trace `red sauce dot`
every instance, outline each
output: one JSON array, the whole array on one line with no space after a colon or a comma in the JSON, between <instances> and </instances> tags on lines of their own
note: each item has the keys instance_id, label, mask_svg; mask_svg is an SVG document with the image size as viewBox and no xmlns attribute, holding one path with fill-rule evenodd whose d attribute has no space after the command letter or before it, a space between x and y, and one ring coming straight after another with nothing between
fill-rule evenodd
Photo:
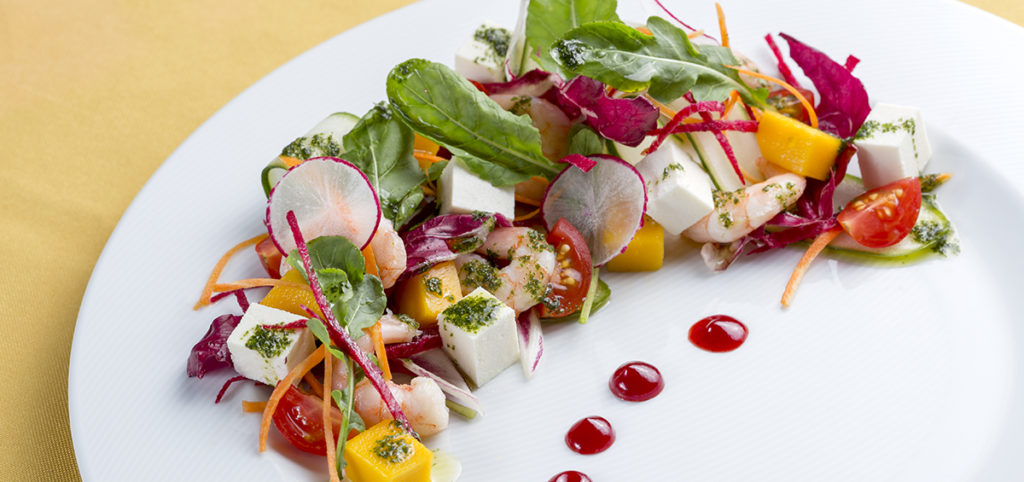
<instances>
[{"instance_id":1,"label":"red sauce dot","mask_svg":"<svg viewBox=\"0 0 1024 482\"><path fill-rule=\"evenodd\" d=\"M748 333L746 327L736 319L726 315L713 315L702 319L693 325L689 332L689 339L696 347L713 352L725 352L734 350L744 343Z\"/></svg>"},{"instance_id":2,"label":"red sauce dot","mask_svg":"<svg viewBox=\"0 0 1024 482\"><path fill-rule=\"evenodd\" d=\"M644 362L634 361L622 365L614 372L609 382L609 387L613 394L626 401L646 401L658 395L664 389L664 380L656 367Z\"/></svg>"},{"instance_id":3,"label":"red sauce dot","mask_svg":"<svg viewBox=\"0 0 1024 482\"><path fill-rule=\"evenodd\" d=\"M611 446L615 439L614 431L608 421L601 417L594 416L582 419L575 423L569 430L565 438L565 442L571 450L580 454L589 455L603 452Z\"/></svg>"},{"instance_id":4,"label":"red sauce dot","mask_svg":"<svg viewBox=\"0 0 1024 482\"><path fill-rule=\"evenodd\" d=\"M572 470L574 471L566 471L558 474L547 481L549 482L592 482L590 478L584 473Z\"/></svg>"}]
</instances>

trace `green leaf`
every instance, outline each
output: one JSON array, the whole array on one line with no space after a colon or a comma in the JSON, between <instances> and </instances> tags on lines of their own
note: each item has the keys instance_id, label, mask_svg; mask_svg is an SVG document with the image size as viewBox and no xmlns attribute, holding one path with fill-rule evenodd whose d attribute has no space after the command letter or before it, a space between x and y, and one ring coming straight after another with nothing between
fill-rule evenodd
<instances>
[{"instance_id":1,"label":"green leaf","mask_svg":"<svg viewBox=\"0 0 1024 482\"><path fill-rule=\"evenodd\" d=\"M724 65L737 66L739 62L728 48L710 45L693 45L685 32L660 17L649 17L647 27L654 35L649 36L623 24L615 22L597 22L581 26L567 33L551 49L552 56L569 72L594 78L623 91L634 92L649 89L649 94L658 101L668 104L690 90L698 101L710 100L725 101L732 90L737 90L747 104L764 105L765 92L752 90L743 83L736 72Z\"/></svg>"},{"instance_id":2,"label":"green leaf","mask_svg":"<svg viewBox=\"0 0 1024 482\"><path fill-rule=\"evenodd\" d=\"M485 179L497 186L507 185L510 176L503 171L510 171L525 176L537 175L551 178L562 169L543 156L539 131L532 124L528 116L518 116L506 111L450 68L441 64L421 59L410 59L393 68L387 79L387 94L393 111L418 133L448 148L456 155L467 154L501 167L503 175Z\"/></svg>"},{"instance_id":3,"label":"green leaf","mask_svg":"<svg viewBox=\"0 0 1024 482\"><path fill-rule=\"evenodd\" d=\"M616 14L617 2L613 0L531 0L528 7L525 27L526 47L523 55L539 54L537 61L544 70L562 74L561 66L551 57L550 50L552 45L570 30L590 22L603 21L620 21Z\"/></svg>"},{"instance_id":4,"label":"green leaf","mask_svg":"<svg viewBox=\"0 0 1024 482\"><path fill-rule=\"evenodd\" d=\"M414 213L424 196L420 187L424 181L424 175L413 155L414 134L408 126L394 117L386 104L378 102L343 139L346 160L357 166L368 178L376 190L380 201L383 214L399 229Z\"/></svg>"},{"instance_id":5,"label":"green leaf","mask_svg":"<svg viewBox=\"0 0 1024 482\"><path fill-rule=\"evenodd\" d=\"M381 281L378 277L365 274L365 261L359 249L349 239L339 236L322 236L311 241L307 244L312 268L316 271L318 279L332 310L341 326L348 329L355 339L362 336L363 329L376 323L385 311L387 302ZM289 255L287 261L294 266L299 256L296 249Z\"/></svg>"},{"instance_id":6,"label":"green leaf","mask_svg":"<svg viewBox=\"0 0 1024 482\"><path fill-rule=\"evenodd\" d=\"M441 176L443 171L446 167L449 161L445 160L436 162L430 165L427 170L427 177L428 181L433 182L437 181Z\"/></svg>"},{"instance_id":7,"label":"green leaf","mask_svg":"<svg viewBox=\"0 0 1024 482\"><path fill-rule=\"evenodd\" d=\"M501 186L511 186L530 179L530 175L510 170L498 165L464 153L460 153L458 157L452 159L461 162L464 167L476 176L482 179L488 180L492 185Z\"/></svg>"},{"instance_id":8,"label":"green leaf","mask_svg":"<svg viewBox=\"0 0 1024 482\"><path fill-rule=\"evenodd\" d=\"M569 140L569 154L577 154L584 155L601 154L605 153L605 144L601 136L591 128L583 124L575 124L571 130Z\"/></svg>"},{"instance_id":9,"label":"green leaf","mask_svg":"<svg viewBox=\"0 0 1024 482\"><path fill-rule=\"evenodd\" d=\"M328 347L328 351L336 358L343 360L347 358L345 354L332 345L329 334L321 321L314 318L309 318L306 323L307 328L309 328L311 333L324 345Z\"/></svg>"}]
</instances>

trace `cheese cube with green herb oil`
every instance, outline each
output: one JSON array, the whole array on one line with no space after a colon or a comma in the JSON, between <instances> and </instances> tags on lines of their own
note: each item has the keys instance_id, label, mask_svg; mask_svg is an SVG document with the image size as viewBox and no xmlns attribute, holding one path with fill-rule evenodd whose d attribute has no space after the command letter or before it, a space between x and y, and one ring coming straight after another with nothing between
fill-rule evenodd
<instances>
[{"instance_id":1,"label":"cheese cube with green herb oil","mask_svg":"<svg viewBox=\"0 0 1024 482\"><path fill-rule=\"evenodd\" d=\"M854 138L854 142L858 150L858 162L865 187L871 189L908 177L917 177L933 155L920 110L914 107L878 103L872 110Z\"/></svg>"},{"instance_id":2,"label":"cheese cube with green herb oil","mask_svg":"<svg viewBox=\"0 0 1024 482\"><path fill-rule=\"evenodd\" d=\"M477 29L469 40L460 47L456 54L455 63L455 70L468 79L483 83L505 82L505 61L512 38L511 33L506 29L486 21Z\"/></svg>"},{"instance_id":3,"label":"cheese cube with green herb oil","mask_svg":"<svg viewBox=\"0 0 1024 482\"><path fill-rule=\"evenodd\" d=\"M273 386L311 353L314 349L314 338L308 328L290 329L266 329L263 325L285 325L306 318L289 312L254 303L248 309L227 340L227 345L235 370L241 375L253 380Z\"/></svg>"},{"instance_id":4,"label":"cheese cube with green herb oil","mask_svg":"<svg viewBox=\"0 0 1024 482\"><path fill-rule=\"evenodd\" d=\"M483 385L519 359L519 347L516 330L516 316L513 310L483 288L478 288L446 309L438 317L438 324L444 350L452 358L463 373L478 387Z\"/></svg>"}]
</instances>

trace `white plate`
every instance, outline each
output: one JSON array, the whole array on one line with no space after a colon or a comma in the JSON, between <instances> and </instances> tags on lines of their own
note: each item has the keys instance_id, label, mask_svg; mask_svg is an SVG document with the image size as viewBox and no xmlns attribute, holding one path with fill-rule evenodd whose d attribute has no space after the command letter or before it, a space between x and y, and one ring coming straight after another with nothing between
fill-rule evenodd
<instances>
[{"instance_id":1,"label":"white plate","mask_svg":"<svg viewBox=\"0 0 1024 482\"><path fill-rule=\"evenodd\" d=\"M465 464L464 480L543 480L565 469L580 469L598 480L928 480L1020 480L1024 474L1018 455L1024 451L1024 332L1016 320L1024 204L1021 193L1002 179L1020 179L1024 67L1006 54L1024 46L1024 31L1004 21L953 2L770 2L735 0L726 3L733 44L762 61L769 59L761 36L784 30L840 59L853 52L863 60L857 70L873 99L923 106L935 146L934 171L954 171L954 181L940 190L940 201L961 229L963 255L902 268L879 268L819 259L808 274L791 310L780 310L777 299L800 253L792 249L744 259L724 274L708 274L690 247L671 243L667 266L655 274L608 276L613 302L586 326L550 326L540 372L529 383L513 368L479 391L488 415L471 423L459 420L433 443L450 448ZM210 268L226 248L261 231L264 202L257 174L280 148L333 110L362 113L384 95L384 79L391 66L411 56L450 62L457 46L483 18L513 24L516 1L426 0L352 29L286 64L228 104L185 141L144 187L115 230L94 272L79 315L71 359L68 404L78 463L87 480L324 480L323 460L297 454L275 433L268 453L256 453L258 416L239 412L239 400L266 396L252 385L234 387L222 405L211 403L226 374L213 374L201 381L184 377L187 354L216 314L233 309L230 302L194 313L190 309ZM648 403L619 402L606 390L607 378L618 364L637 358L660 366L668 384L663 394ZM698 318L721 311L747 322L751 334L744 347L730 354L706 354L687 343L686 330ZM591 457L572 454L561 441L571 422L594 413L610 419L619 436L611 450ZM713 5L678 1L668 5L691 22L715 30ZM223 279L259 275L256 258L244 256L230 266ZM643 8L623 1L623 17L643 18Z\"/></svg>"}]
</instances>

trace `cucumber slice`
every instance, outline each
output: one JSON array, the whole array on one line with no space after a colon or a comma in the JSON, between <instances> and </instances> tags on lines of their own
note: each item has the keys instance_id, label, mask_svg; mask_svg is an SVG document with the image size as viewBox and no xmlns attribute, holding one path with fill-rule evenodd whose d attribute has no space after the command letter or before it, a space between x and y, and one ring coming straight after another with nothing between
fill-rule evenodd
<instances>
[{"instance_id":1,"label":"cucumber slice","mask_svg":"<svg viewBox=\"0 0 1024 482\"><path fill-rule=\"evenodd\" d=\"M315 157L328 156L337 157L344 152L342 140L345 135L353 129L360 119L352 113L339 112L330 115L318 123L307 133L284 148L281 155L298 158L303 160ZM270 161L261 173L261 182L265 195L269 197L270 192L288 169L287 165L281 161L280 156Z\"/></svg>"},{"instance_id":2,"label":"cucumber slice","mask_svg":"<svg viewBox=\"0 0 1024 482\"><path fill-rule=\"evenodd\" d=\"M884 248L869 248L861 245L844 233L837 237L827 248L830 253L842 257L846 256L864 260L874 260L888 263L903 264L918 260L929 255L938 254L945 256L953 255L959 253L959 240L954 226L942 211L933 195L925 194L922 199L922 206L912 233L895 245ZM834 199L837 210L866 190L861 179L848 174L837 187Z\"/></svg>"}]
</instances>

